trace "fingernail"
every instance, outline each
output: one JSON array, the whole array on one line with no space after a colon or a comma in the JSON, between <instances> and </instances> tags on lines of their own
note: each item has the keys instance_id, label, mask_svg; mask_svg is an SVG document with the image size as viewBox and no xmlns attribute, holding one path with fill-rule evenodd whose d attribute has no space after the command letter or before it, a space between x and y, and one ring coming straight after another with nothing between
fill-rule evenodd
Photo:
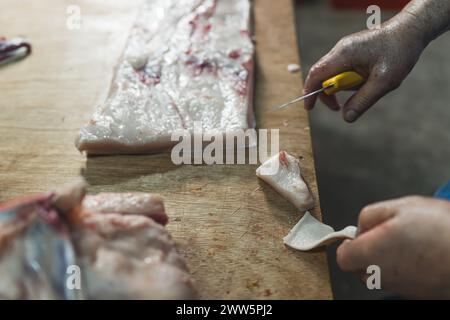
<instances>
[{"instance_id":1,"label":"fingernail","mask_svg":"<svg viewBox=\"0 0 450 320\"><path fill-rule=\"evenodd\" d=\"M348 110L345 114L345 120L349 122L354 122L358 117L358 113L357 113L353 110Z\"/></svg>"}]
</instances>

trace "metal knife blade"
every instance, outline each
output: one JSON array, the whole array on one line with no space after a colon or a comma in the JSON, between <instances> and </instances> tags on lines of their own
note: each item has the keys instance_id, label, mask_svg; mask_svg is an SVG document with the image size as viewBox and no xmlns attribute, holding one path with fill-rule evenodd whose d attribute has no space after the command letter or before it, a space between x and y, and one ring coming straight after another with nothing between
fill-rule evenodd
<instances>
[{"instance_id":1,"label":"metal knife blade","mask_svg":"<svg viewBox=\"0 0 450 320\"><path fill-rule=\"evenodd\" d=\"M302 96L296 98L288 102L278 106L271 108L274 110L278 110L286 108L290 106L307 98L320 93L332 87L334 85L329 85L331 86L324 87L320 89Z\"/></svg>"}]
</instances>

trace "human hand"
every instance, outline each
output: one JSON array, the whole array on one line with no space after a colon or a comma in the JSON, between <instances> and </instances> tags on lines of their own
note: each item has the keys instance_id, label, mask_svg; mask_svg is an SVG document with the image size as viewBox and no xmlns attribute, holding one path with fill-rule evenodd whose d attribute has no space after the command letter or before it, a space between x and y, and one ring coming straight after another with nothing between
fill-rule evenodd
<instances>
[{"instance_id":1,"label":"human hand","mask_svg":"<svg viewBox=\"0 0 450 320\"><path fill-rule=\"evenodd\" d=\"M311 68L305 82L305 94L321 88L322 82L344 71L356 71L368 81L358 89L355 94L347 100L343 106L338 103L336 96L323 93L318 96L330 109L337 111L342 109L344 119L348 122L353 122L357 119L381 98L389 92L399 87L414 66L428 42L417 34L412 16L398 15L377 29L363 31L343 38L338 42L334 48ZM305 100L306 109L311 110L314 106L317 97L312 97Z\"/></svg>"},{"instance_id":2,"label":"human hand","mask_svg":"<svg viewBox=\"0 0 450 320\"><path fill-rule=\"evenodd\" d=\"M343 271L352 272L358 272L365 275L368 265L376 265L380 267L381 273L381 288L411 298L450 298L450 201L440 200L424 197L412 196L378 203L367 206L361 211L358 224L360 234L353 240L347 240L338 247L337 254L337 262Z\"/></svg>"}]
</instances>

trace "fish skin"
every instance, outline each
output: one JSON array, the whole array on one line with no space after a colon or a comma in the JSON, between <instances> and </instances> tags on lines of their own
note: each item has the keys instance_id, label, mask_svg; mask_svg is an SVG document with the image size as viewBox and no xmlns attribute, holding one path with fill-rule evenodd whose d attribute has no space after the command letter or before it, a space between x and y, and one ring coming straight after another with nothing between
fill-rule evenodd
<instances>
[{"instance_id":1,"label":"fish skin","mask_svg":"<svg viewBox=\"0 0 450 320\"><path fill-rule=\"evenodd\" d=\"M115 76L106 103L96 108L90 121L81 128L75 143L78 149L89 154L120 154L153 153L167 150L177 142L170 141L173 132L185 131L192 135L194 122L201 121L203 132L211 134L222 134L255 126L252 106L254 61L253 57L254 49L250 34L250 0L146 0L132 31L122 58L117 67Z\"/></svg>"}]
</instances>

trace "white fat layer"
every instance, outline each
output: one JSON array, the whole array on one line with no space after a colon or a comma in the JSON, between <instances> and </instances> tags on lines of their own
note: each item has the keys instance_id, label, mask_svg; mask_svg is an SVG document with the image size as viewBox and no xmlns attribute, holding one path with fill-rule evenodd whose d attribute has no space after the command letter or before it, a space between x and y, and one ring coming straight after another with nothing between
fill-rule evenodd
<instances>
[{"instance_id":1,"label":"white fat layer","mask_svg":"<svg viewBox=\"0 0 450 320\"><path fill-rule=\"evenodd\" d=\"M125 50L124 59L119 63L109 96L105 104L97 107L89 123L81 128L76 144L79 149L94 153L96 148L109 149L105 152L115 153L112 143L130 147L148 146L149 151L169 141L172 133L184 130L192 132L195 121L201 121L203 132L225 133L248 128L252 111L251 102L251 75L253 71L253 45L249 34L250 12L250 0L228 0L224 1L206 0L145 0L145 4L134 26ZM140 77L138 72L146 71Z\"/></svg>"},{"instance_id":2,"label":"white fat layer","mask_svg":"<svg viewBox=\"0 0 450 320\"><path fill-rule=\"evenodd\" d=\"M305 182L302 177L298 159L284 151L281 151L280 153L272 157L260 166L256 171L256 175L274 188L279 193L299 209L303 211L310 209L314 206L314 200ZM285 159L285 161L280 161L280 159Z\"/></svg>"},{"instance_id":3,"label":"white fat layer","mask_svg":"<svg viewBox=\"0 0 450 320\"><path fill-rule=\"evenodd\" d=\"M283 239L284 243L288 246L295 249L303 251L307 251L326 245L330 244L341 239L354 239L358 229L354 226L348 226L342 230L336 232L332 227L322 223L316 219L307 211L300 220Z\"/></svg>"}]
</instances>

